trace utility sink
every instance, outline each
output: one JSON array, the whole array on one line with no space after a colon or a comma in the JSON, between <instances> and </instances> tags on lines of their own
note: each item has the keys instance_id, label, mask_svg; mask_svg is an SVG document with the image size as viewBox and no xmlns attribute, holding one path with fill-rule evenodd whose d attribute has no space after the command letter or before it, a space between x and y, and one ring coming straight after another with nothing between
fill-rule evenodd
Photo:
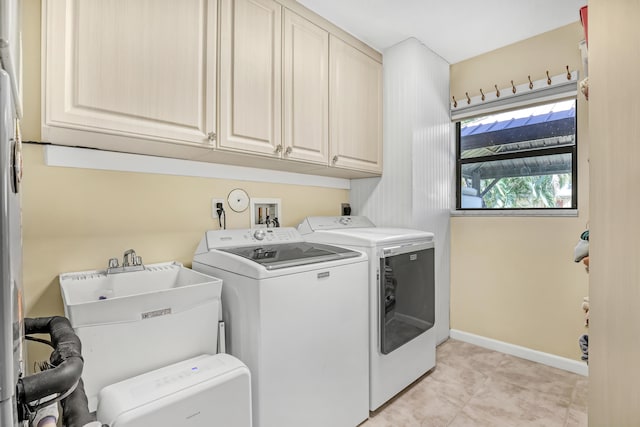
<instances>
[{"instance_id":1,"label":"utility sink","mask_svg":"<svg viewBox=\"0 0 640 427\"><path fill-rule=\"evenodd\" d=\"M148 311L185 307L207 299L220 299L222 281L184 267L178 262L163 263L146 265L143 270L113 274L109 274L104 270L67 273L60 275L60 283L66 315L74 327L91 324L99 324L149 318L155 314Z\"/></svg>"},{"instance_id":2,"label":"utility sink","mask_svg":"<svg viewBox=\"0 0 640 427\"><path fill-rule=\"evenodd\" d=\"M65 313L81 341L84 360L83 378L90 412L97 409L99 391L108 385L203 354L215 354L218 350L218 332L220 317L220 301L222 280L189 269L176 262L140 266L141 270L107 274L107 270L78 272L61 274L59 278Z\"/></svg>"}]
</instances>

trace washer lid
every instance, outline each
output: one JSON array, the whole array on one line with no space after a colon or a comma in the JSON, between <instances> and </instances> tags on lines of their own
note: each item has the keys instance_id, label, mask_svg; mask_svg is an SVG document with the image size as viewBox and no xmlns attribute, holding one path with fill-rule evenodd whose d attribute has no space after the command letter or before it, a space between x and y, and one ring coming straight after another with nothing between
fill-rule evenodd
<instances>
[{"instance_id":1,"label":"washer lid","mask_svg":"<svg viewBox=\"0 0 640 427\"><path fill-rule=\"evenodd\" d=\"M372 228L376 225L364 216L311 216L305 218L302 223L299 224L298 231L304 235L314 231L340 229L365 228Z\"/></svg>"},{"instance_id":2,"label":"washer lid","mask_svg":"<svg viewBox=\"0 0 640 427\"><path fill-rule=\"evenodd\" d=\"M423 242L428 242L433 241L434 237L433 233L420 230L399 228L391 228L375 227L373 228L358 228L342 230L326 230L318 231L305 237L310 240L339 245L371 247L384 246L396 244Z\"/></svg>"},{"instance_id":3,"label":"washer lid","mask_svg":"<svg viewBox=\"0 0 640 427\"><path fill-rule=\"evenodd\" d=\"M324 217L308 217L299 224L298 231L304 236L305 240L340 245L368 247L373 247L391 244L397 244L433 241L434 237L433 233L420 230L404 228L377 227L365 216L348 216L336 217L326 216Z\"/></svg>"},{"instance_id":4,"label":"washer lid","mask_svg":"<svg viewBox=\"0 0 640 427\"><path fill-rule=\"evenodd\" d=\"M273 270L316 263L358 257L360 253L352 250L318 243L299 242L295 243L257 246L249 246L226 248L220 248L219 251L230 253L247 259L263 266L268 270Z\"/></svg>"}]
</instances>

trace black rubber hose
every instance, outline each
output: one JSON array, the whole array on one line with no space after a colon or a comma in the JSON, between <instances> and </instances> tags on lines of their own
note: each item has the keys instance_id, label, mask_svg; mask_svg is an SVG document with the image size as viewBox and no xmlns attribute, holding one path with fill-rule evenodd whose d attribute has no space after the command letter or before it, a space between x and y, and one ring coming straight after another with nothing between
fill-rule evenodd
<instances>
[{"instance_id":1,"label":"black rubber hose","mask_svg":"<svg viewBox=\"0 0 640 427\"><path fill-rule=\"evenodd\" d=\"M37 333L49 334L55 350L51 354L50 361L54 368L27 376L19 379L17 386L18 399L22 402L29 403L50 395L67 392L80 380L83 368L83 360L81 354L81 343L67 318L58 316L39 318L24 318L26 335Z\"/></svg>"},{"instance_id":2,"label":"black rubber hose","mask_svg":"<svg viewBox=\"0 0 640 427\"><path fill-rule=\"evenodd\" d=\"M96 416L91 414L88 409L88 400L86 396L82 379L80 379L76 388L73 393L61 401L61 403L63 414L63 425L67 427L82 427L92 422L96 422Z\"/></svg>"}]
</instances>

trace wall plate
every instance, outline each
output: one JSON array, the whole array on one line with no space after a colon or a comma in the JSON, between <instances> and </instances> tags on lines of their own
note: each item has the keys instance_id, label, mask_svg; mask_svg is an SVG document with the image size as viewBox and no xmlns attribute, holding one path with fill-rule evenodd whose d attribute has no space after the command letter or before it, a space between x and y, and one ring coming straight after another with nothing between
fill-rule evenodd
<instances>
[{"instance_id":1,"label":"wall plate","mask_svg":"<svg viewBox=\"0 0 640 427\"><path fill-rule=\"evenodd\" d=\"M267 198L251 198L250 201L251 211L250 228L270 228L279 227L282 222L282 218L281 199Z\"/></svg>"},{"instance_id":2,"label":"wall plate","mask_svg":"<svg viewBox=\"0 0 640 427\"><path fill-rule=\"evenodd\" d=\"M236 212L243 212L248 208L249 204L249 196L245 190L237 188L231 191L227 197L227 201L230 208L231 209Z\"/></svg>"},{"instance_id":3,"label":"wall plate","mask_svg":"<svg viewBox=\"0 0 640 427\"><path fill-rule=\"evenodd\" d=\"M224 211L225 206L224 199L220 198L212 198L211 203L212 218L217 219L218 219L217 207L217 203L221 203Z\"/></svg>"}]
</instances>

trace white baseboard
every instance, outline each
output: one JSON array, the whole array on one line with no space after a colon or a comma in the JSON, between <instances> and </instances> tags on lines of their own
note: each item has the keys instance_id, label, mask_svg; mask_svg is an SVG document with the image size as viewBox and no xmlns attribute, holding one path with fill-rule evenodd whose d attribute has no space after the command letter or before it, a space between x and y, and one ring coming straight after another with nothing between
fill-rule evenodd
<instances>
[{"instance_id":1,"label":"white baseboard","mask_svg":"<svg viewBox=\"0 0 640 427\"><path fill-rule=\"evenodd\" d=\"M551 354L516 345L462 331L450 329L450 338L476 345L485 348L497 351L549 366L578 374L584 376L588 376L588 366L585 362L570 359Z\"/></svg>"}]
</instances>

